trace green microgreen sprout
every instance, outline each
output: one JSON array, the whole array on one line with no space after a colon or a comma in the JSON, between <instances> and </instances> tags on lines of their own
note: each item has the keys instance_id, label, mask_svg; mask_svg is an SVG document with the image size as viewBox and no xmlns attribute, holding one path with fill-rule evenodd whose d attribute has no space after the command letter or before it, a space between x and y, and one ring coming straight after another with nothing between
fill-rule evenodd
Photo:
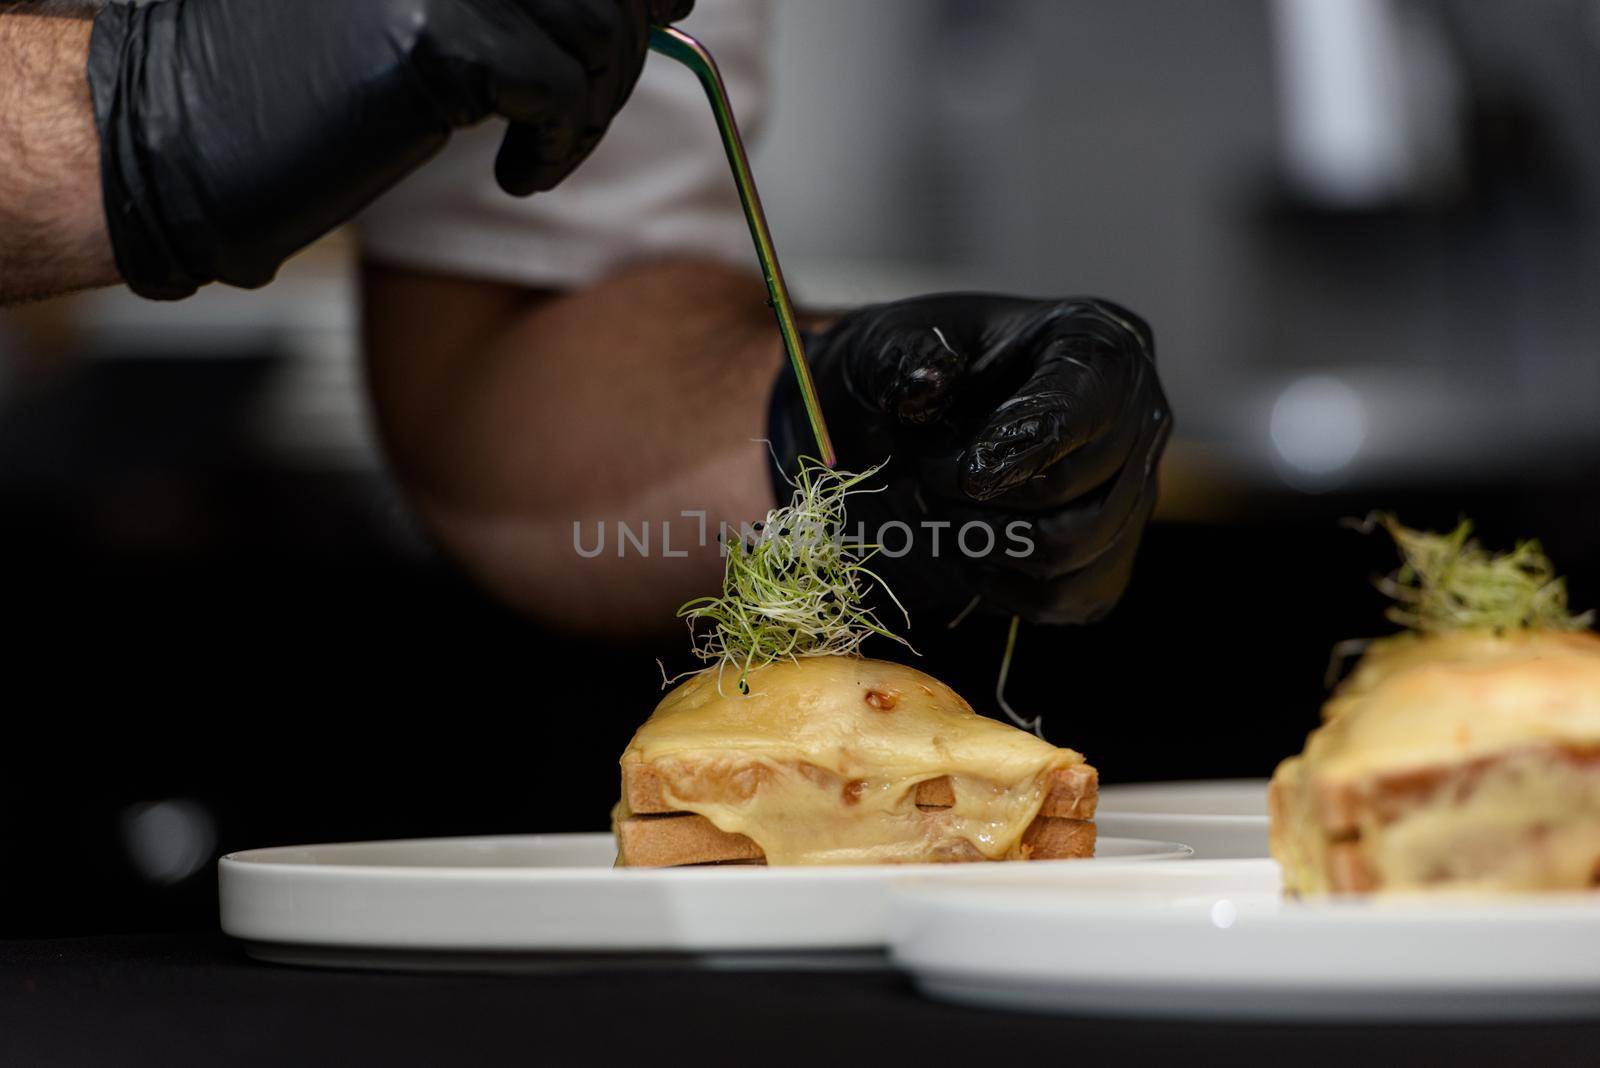
<instances>
[{"instance_id":1,"label":"green microgreen sprout","mask_svg":"<svg viewBox=\"0 0 1600 1068\"><path fill-rule=\"evenodd\" d=\"M834 471L815 459L802 457L789 504L770 511L764 520L724 545L725 571L721 596L696 598L680 607L677 614L688 622L695 656L719 667L719 693L724 670L737 668L739 692L749 694L748 674L771 663L805 657L857 654L863 642L874 634L911 646L884 626L866 600L873 587L882 589L910 624L905 609L881 577L866 565L879 547L846 541L846 500L856 494L878 492L865 485L880 467L854 473Z\"/></svg>"},{"instance_id":2,"label":"green microgreen sprout","mask_svg":"<svg viewBox=\"0 0 1600 1068\"><path fill-rule=\"evenodd\" d=\"M1594 613L1570 613L1566 585L1536 540L1520 540L1510 552L1492 554L1471 537L1472 523L1464 520L1447 534L1410 530L1390 514L1374 513L1357 526L1367 532L1381 525L1395 541L1404 562L1398 570L1377 580L1377 588L1396 602L1386 612L1387 619L1411 630L1431 634L1465 630L1572 630L1590 626Z\"/></svg>"}]
</instances>

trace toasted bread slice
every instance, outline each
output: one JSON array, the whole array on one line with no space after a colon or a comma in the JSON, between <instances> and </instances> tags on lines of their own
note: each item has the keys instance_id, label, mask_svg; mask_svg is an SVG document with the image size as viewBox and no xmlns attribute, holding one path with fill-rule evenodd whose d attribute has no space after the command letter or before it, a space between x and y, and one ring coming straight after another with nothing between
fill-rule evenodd
<instances>
[{"instance_id":1,"label":"toasted bread slice","mask_svg":"<svg viewBox=\"0 0 1600 1068\"><path fill-rule=\"evenodd\" d=\"M1316 823L1329 838L1336 840L1356 836L1362 825L1390 824L1411 810L1442 796L1468 797L1479 788L1483 780L1519 763L1561 769L1581 769L1590 774L1600 774L1600 746L1589 744L1565 744L1531 743L1493 755L1452 764L1438 764L1353 780L1313 781L1309 798ZM1291 786L1280 782L1278 806L1287 814Z\"/></svg>"},{"instance_id":2,"label":"toasted bread slice","mask_svg":"<svg viewBox=\"0 0 1600 1068\"><path fill-rule=\"evenodd\" d=\"M1590 799L1600 795L1600 773L1600 746L1533 744L1487 757L1347 780L1322 781L1290 761L1271 782L1268 793L1274 855L1285 864L1290 892L1368 893L1381 890L1475 883L1533 890L1547 885L1570 889L1600 885L1600 817ZM1430 861L1406 865L1384 841L1419 818L1433 819L1428 839L1440 847ZM1486 821L1469 806L1492 790L1501 801L1489 813L1499 819ZM1565 798L1556 808L1536 816L1520 814L1546 795Z\"/></svg>"},{"instance_id":3,"label":"toasted bread slice","mask_svg":"<svg viewBox=\"0 0 1600 1068\"><path fill-rule=\"evenodd\" d=\"M746 835L724 832L702 816L683 814L632 816L616 823L620 865L636 867L658 867L734 863L766 863L761 848ZM1029 825L1020 842L1023 860L1071 859L1093 856L1097 832L1092 821L1039 816ZM954 862L984 860L974 847L939 859Z\"/></svg>"},{"instance_id":4,"label":"toasted bread slice","mask_svg":"<svg viewBox=\"0 0 1600 1068\"><path fill-rule=\"evenodd\" d=\"M1091 820L1096 811L1098 778L1096 769L1085 763L1052 772L1040 816L1072 820ZM634 815L660 815L674 812L666 800L663 779L649 764L626 761L622 765L622 788L627 810ZM918 783L915 798L919 808L948 808L955 804L954 789L948 775ZM737 795L745 794L757 784L759 773L750 768L726 775L727 789Z\"/></svg>"},{"instance_id":5,"label":"toasted bread slice","mask_svg":"<svg viewBox=\"0 0 1600 1068\"><path fill-rule=\"evenodd\" d=\"M679 813L669 815L635 816L617 821L614 828L618 847L618 866L662 867L735 862L765 862L764 854L754 841L745 835L721 831L704 817Z\"/></svg>"}]
</instances>

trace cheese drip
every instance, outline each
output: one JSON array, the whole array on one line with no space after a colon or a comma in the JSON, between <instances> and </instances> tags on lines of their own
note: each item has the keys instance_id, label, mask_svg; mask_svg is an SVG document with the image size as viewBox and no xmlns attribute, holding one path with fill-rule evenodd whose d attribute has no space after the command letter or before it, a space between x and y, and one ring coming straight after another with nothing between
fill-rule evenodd
<instances>
[{"instance_id":1,"label":"cheese drip","mask_svg":"<svg viewBox=\"0 0 1600 1068\"><path fill-rule=\"evenodd\" d=\"M634 737L621 760L648 764L663 778L665 799L673 809L703 815L720 830L747 835L761 847L770 865L857 864L1018 857L1021 835L1039 812L1050 773L1084 762L1079 754L977 714L952 689L923 673L898 664L852 657L820 657L768 665L750 674L750 695L739 695L730 684L719 694L716 669L700 673L668 695ZM914 802L917 784L949 775L956 801L950 809L920 811Z\"/></svg>"},{"instance_id":2,"label":"cheese drip","mask_svg":"<svg viewBox=\"0 0 1600 1068\"><path fill-rule=\"evenodd\" d=\"M1329 854L1340 837L1384 889L1444 885L1479 888L1588 887L1600 854L1600 738L1600 637L1591 632L1519 631L1500 635L1473 632L1389 639L1373 648L1324 709L1325 724L1312 733L1303 754L1282 762L1274 777L1273 852L1284 868L1286 888L1303 893L1330 890ZM1354 826L1341 825L1341 814L1354 814Z\"/></svg>"}]
</instances>

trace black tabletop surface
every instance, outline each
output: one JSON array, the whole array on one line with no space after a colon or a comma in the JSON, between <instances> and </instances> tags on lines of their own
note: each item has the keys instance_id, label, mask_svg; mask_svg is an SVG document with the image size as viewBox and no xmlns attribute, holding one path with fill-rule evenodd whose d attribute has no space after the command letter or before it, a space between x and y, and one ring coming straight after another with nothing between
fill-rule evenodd
<instances>
[{"instance_id":1,"label":"black tabletop surface","mask_svg":"<svg viewBox=\"0 0 1600 1068\"><path fill-rule=\"evenodd\" d=\"M1351 1068L1374 1063L1593 1065L1600 1050L1600 1025L1302 1026L1060 1018L970 1010L922 1000L898 975L881 970L791 971L704 970L673 962L561 961L543 973L510 975L403 974L301 969L256 963L219 935L154 935L0 942L0 1065L379 1064L823 1064L918 1061L928 1065L998 1059L1020 1063L1335 1064Z\"/></svg>"}]
</instances>

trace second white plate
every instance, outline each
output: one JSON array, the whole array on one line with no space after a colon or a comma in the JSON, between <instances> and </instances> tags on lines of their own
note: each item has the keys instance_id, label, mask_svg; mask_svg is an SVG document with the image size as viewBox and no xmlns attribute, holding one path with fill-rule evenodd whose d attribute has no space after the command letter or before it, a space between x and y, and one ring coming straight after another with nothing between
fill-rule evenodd
<instances>
[{"instance_id":1,"label":"second white plate","mask_svg":"<svg viewBox=\"0 0 1600 1068\"><path fill-rule=\"evenodd\" d=\"M471 958L476 966L507 961L516 955L570 952L703 953L881 949L886 940L888 886L909 877L982 879L1007 873L1014 879L1072 879L1076 872L1119 862L1187 857L1191 851L1180 843L1101 838L1095 859L999 865L904 865L880 867L616 869L610 834L560 834L351 843L262 849L230 854L219 862L221 927L263 958L315 964L451 966L451 957Z\"/></svg>"},{"instance_id":2,"label":"second white plate","mask_svg":"<svg viewBox=\"0 0 1600 1068\"><path fill-rule=\"evenodd\" d=\"M1446 895L1299 902L1282 899L1278 866L1270 860L1225 860L1087 870L1070 881L927 882L901 885L893 891L891 956L931 996L994 1007L1095 1015L1241 1018L1404 1019L1525 1019L1600 1016L1600 893L1480 898Z\"/></svg>"},{"instance_id":3,"label":"second white plate","mask_svg":"<svg viewBox=\"0 0 1600 1068\"><path fill-rule=\"evenodd\" d=\"M1114 785L1101 788L1096 823L1102 833L1115 836L1182 841L1194 848L1196 859L1268 858L1267 779L1249 780L1205 780Z\"/></svg>"}]
</instances>

